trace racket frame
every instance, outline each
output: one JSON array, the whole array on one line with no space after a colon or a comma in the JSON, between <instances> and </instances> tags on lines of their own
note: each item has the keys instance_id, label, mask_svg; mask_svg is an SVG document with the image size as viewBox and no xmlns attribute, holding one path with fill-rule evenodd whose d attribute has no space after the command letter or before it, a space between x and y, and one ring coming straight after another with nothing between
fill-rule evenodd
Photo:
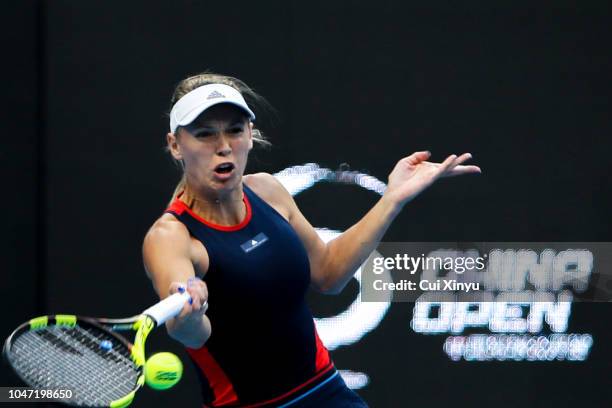
<instances>
[{"instance_id":1,"label":"racket frame","mask_svg":"<svg viewBox=\"0 0 612 408\"><path fill-rule=\"evenodd\" d=\"M132 360L137 367L138 377L136 384L133 390L122 397L109 403L111 408L123 408L128 406L132 401L136 393L145 383L144 368L146 358L144 345L147 337L152 330L171 318L178 315L187 301L192 302L191 298L187 290L181 293L176 293L171 295L145 310L139 315L121 319L96 318L61 314L42 316L31 319L17 327L6 340L4 344L2 354L13 370L25 384L29 384L13 366L10 356L13 339L20 333L26 330L30 331L40 329L49 326L49 323L68 327L75 326L80 320L110 335L128 348ZM130 343L127 339L117 333L117 331L130 331L135 331L134 342Z\"/></svg>"}]
</instances>

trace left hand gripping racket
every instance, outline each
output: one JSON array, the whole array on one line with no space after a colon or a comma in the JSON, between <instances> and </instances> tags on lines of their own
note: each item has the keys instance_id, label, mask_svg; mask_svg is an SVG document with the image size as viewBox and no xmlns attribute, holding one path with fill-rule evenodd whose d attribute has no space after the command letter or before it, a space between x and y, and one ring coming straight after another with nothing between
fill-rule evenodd
<instances>
[{"instance_id":1,"label":"left hand gripping racket","mask_svg":"<svg viewBox=\"0 0 612 408\"><path fill-rule=\"evenodd\" d=\"M72 315L53 315L38 317L22 324L8 337L4 345L3 354L16 373L25 383L34 388L49 390L72 390L72 398L58 401L74 406L89 407L108 407L119 408L128 406L132 401L137 390L144 384L145 342L148 335L154 328L180 313L185 302L190 300L189 294L185 292L171 295L138 315L130 318L118 319L91 318ZM116 331L135 331L133 345Z\"/></svg>"}]
</instances>

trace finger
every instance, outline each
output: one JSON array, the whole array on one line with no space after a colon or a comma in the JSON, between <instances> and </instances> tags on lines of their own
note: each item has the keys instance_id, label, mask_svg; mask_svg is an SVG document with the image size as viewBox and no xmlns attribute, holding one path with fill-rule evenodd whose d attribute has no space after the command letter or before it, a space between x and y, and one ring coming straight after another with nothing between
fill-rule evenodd
<instances>
[{"instance_id":1,"label":"finger","mask_svg":"<svg viewBox=\"0 0 612 408\"><path fill-rule=\"evenodd\" d=\"M431 155L431 152L427 151L420 151L414 153L404 159L410 164L415 165L423 161L428 159Z\"/></svg>"},{"instance_id":2,"label":"finger","mask_svg":"<svg viewBox=\"0 0 612 408\"><path fill-rule=\"evenodd\" d=\"M452 167L455 167L462 164L463 163L472 158L472 157L471 153L464 153L455 159L455 160Z\"/></svg>"},{"instance_id":3,"label":"finger","mask_svg":"<svg viewBox=\"0 0 612 408\"><path fill-rule=\"evenodd\" d=\"M186 285L187 284L188 287L192 286L197 285L203 282L199 277L195 276L188 278Z\"/></svg>"},{"instance_id":4,"label":"finger","mask_svg":"<svg viewBox=\"0 0 612 408\"><path fill-rule=\"evenodd\" d=\"M187 291L190 295L192 300L191 300L190 304L193 310L199 310L203 302L200 291L196 288L196 287L192 286L187 288Z\"/></svg>"},{"instance_id":5,"label":"finger","mask_svg":"<svg viewBox=\"0 0 612 408\"><path fill-rule=\"evenodd\" d=\"M187 287L193 289L198 295L201 301L201 304L205 302L208 296L207 286L206 285L204 281L200 278L198 277L194 277L196 278L191 278L188 280Z\"/></svg>"},{"instance_id":6,"label":"finger","mask_svg":"<svg viewBox=\"0 0 612 408\"><path fill-rule=\"evenodd\" d=\"M171 282L169 289L169 294L171 295L177 293L184 293L187 289L185 284L181 282ZM193 302L193 296L190 292L191 297L189 302L186 302L182 309L177 318L181 318L190 313L194 310L192 306Z\"/></svg>"},{"instance_id":7,"label":"finger","mask_svg":"<svg viewBox=\"0 0 612 408\"><path fill-rule=\"evenodd\" d=\"M462 175L467 174L472 174L476 173L477 174L482 173L480 167L474 165L462 166L464 165L459 165L444 174L443 177L450 177Z\"/></svg>"},{"instance_id":8,"label":"finger","mask_svg":"<svg viewBox=\"0 0 612 408\"><path fill-rule=\"evenodd\" d=\"M439 177L445 173L448 169L452 167L453 164L457 157L455 154L449 156L441 163L440 163L436 177Z\"/></svg>"},{"instance_id":9,"label":"finger","mask_svg":"<svg viewBox=\"0 0 612 408\"><path fill-rule=\"evenodd\" d=\"M192 307L195 310L199 310L205 313L207 306L208 293L206 286L204 282L200 282L196 287L192 287L193 292L192 296L194 300Z\"/></svg>"},{"instance_id":10,"label":"finger","mask_svg":"<svg viewBox=\"0 0 612 408\"><path fill-rule=\"evenodd\" d=\"M207 301L209 296L207 286L204 282L202 282L202 286L200 290L201 290L201 298L205 301Z\"/></svg>"},{"instance_id":11,"label":"finger","mask_svg":"<svg viewBox=\"0 0 612 408\"><path fill-rule=\"evenodd\" d=\"M458 156L452 155L456 157L449 166L446 166L443 171L437 175L440 177L446 177L455 167L468 160L472 158L472 155L469 153L465 153L460 156L457 157Z\"/></svg>"},{"instance_id":12,"label":"finger","mask_svg":"<svg viewBox=\"0 0 612 408\"><path fill-rule=\"evenodd\" d=\"M188 279L187 284L188 287L194 286L195 287L199 287L205 284L203 280L199 277L193 277Z\"/></svg>"},{"instance_id":13,"label":"finger","mask_svg":"<svg viewBox=\"0 0 612 408\"><path fill-rule=\"evenodd\" d=\"M465 169L468 169L467 171L473 171L469 169L474 169L477 166L471 167L463 166L463 168L460 172L456 173L452 173L456 168L460 166L468 160L470 160L472 157L471 153L464 153L455 159L452 165L448 168L446 170L442 176L445 177L449 175L455 175L464 174Z\"/></svg>"},{"instance_id":14,"label":"finger","mask_svg":"<svg viewBox=\"0 0 612 408\"><path fill-rule=\"evenodd\" d=\"M472 158L471 154L467 153L466 153L461 156L457 157L454 162L453 165L459 165ZM426 161L424 161L421 163L432 165L436 167L436 168L440 167L443 163L439 163Z\"/></svg>"},{"instance_id":15,"label":"finger","mask_svg":"<svg viewBox=\"0 0 612 408\"><path fill-rule=\"evenodd\" d=\"M180 282L172 282L169 287L169 294L171 295L177 293L182 293L185 291L186 287L184 283Z\"/></svg>"},{"instance_id":16,"label":"finger","mask_svg":"<svg viewBox=\"0 0 612 408\"><path fill-rule=\"evenodd\" d=\"M185 303L183 307L181 312L178 317L183 317L193 312L194 310L194 304L198 300L194 300L194 296L184 284L181 284L178 289L178 293L183 293L187 292L190 296L189 301Z\"/></svg>"}]
</instances>

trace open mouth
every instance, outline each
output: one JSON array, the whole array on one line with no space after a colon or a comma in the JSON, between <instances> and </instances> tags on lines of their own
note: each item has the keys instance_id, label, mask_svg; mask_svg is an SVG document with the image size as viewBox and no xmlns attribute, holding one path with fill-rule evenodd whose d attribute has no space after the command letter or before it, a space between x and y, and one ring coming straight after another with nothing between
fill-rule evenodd
<instances>
[{"instance_id":1,"label":"open mouth","mask_svg":"<svg viewBox=\"0 0 612 408\"><path fill-rule=\"evenodd\" d=\"M231 172L235 167L233 163L227 162L219 165L215 167L214 171L217 173L222 174L226 174Z\"/></svg>"}]
</instances>

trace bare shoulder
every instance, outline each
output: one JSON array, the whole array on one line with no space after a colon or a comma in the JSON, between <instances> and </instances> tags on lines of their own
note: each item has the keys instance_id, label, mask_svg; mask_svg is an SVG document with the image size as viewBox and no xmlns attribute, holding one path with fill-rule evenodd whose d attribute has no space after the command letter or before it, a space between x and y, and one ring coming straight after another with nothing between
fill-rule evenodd
<instances>
[{"instance_id":1,"label":"bare shoulder","mask_svg":"<svg viewBox=\"0 0 612 408\"><path fill-rule=\"evenodd\" d=\"M285 201L292 198L291 196L281 183L272 175L268 173L262 172L243 176L244 183L263 199L268 202L274 202Z\"/></svg>"},{"instance_id":2,"label":"bare shoulder","mask_svg":"<svg viewBox=\"0 0 612 408\"><path fill-rule=\"evenodd\" d=\"M164 214L151 226L144 239L142 250L144 265L147 273L150 277L160 271L164 275L168 269L184 270L188 269L186 262L195 269L200 276L204 276L208 268L208 258L207 253L201 242L192 238L188 230L185 225L170 214Z\"/></svg>"},{"instance_id":3,"label":"bare shoulder","mask_svg":"<svg viewBox=\"0 0 612 408\"><path fill-rule=\"evenodd\" d=\"M243 176L243 182L257 194L261 198L274 208L286 218L289 219L293 211L295 204L292 197L280 182L272 175L268 173L262 172Z\"/></svg>"},{"instance_id":4,"label":"bare shoulder","mask_svg":"<svg viewBox=\"0 0 612 408\"><path fill-rule=\"evenodd\" d=\"M178 257L192 259L193 255L192 242L188 229L171 214L163 214L151 227L145 236L142 248L143 257L147 270L149 264L163 262L168 259Z\"/></svg>"},{"instance_id":5,"label":"bare shoulder","mask_svg":"<svg viewBox=\"0 0 612 408\"><path fill-rule=\"evenodd\" d=\"M151 227L145 236L142 248L143 261L146 272L159 294L165 294L171 282L176 281L185 281L194 274L202 277L207 273L209 262L208 255L202 243L191 236L186 226L171 214L163 214Z\"/></svg>"},{"instance_id":6,"label":"bare shoulder","mask_svg":"<svg viewBox=\"0 0 612 408\"><path fill-rule=\"evenodd\" d=\"M188 230L183 223L178 220L172 215L166 213L156 220L145 236L144 245L165 245L169 243L176 243L182 241L189 243L190 239L190 235Z\"/></svg>"}]
</instances>

